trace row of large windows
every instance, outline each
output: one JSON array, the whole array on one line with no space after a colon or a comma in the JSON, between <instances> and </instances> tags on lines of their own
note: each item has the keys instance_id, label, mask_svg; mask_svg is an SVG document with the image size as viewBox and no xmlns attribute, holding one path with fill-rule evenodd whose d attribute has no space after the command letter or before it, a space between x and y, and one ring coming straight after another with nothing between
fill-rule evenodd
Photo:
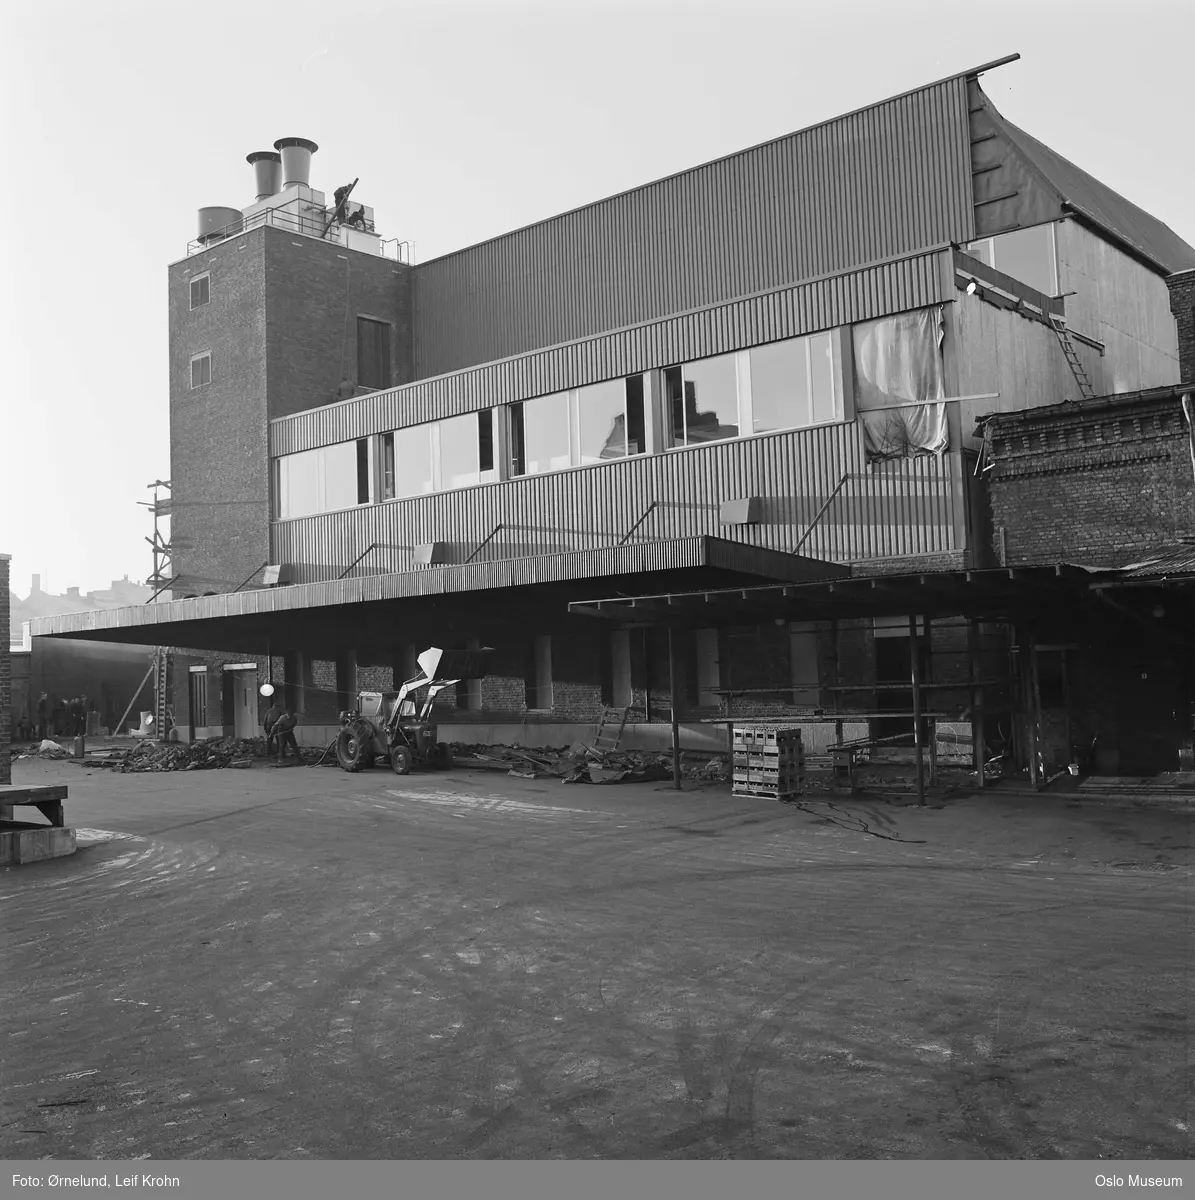
<instances>
[{"instance_id":1,"label":"row of large windows","mask_svg":"<svg viewBox=\"0 0 1195 1200\"><path fill-rule=\"evenodd\" d=\"M844 339L837 329L682 364L648 375L637 375L390 432L379 437L287 455L277 459L275 514L283 520L360 504L404 498L753 435L844 420Z\"/></svg>"}]
</instances>

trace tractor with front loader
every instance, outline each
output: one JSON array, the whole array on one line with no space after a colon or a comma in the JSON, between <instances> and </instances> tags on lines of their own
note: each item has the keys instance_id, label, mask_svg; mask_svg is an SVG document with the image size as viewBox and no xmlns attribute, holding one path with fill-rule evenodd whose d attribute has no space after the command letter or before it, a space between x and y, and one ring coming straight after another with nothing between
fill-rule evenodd
<instances>
[{"instance_id":1,"label":"tractor with front loader","mask_svg":"<svg viewBox=\"0 0 1195 1200\"><path fill-rule=\"evenodd\" d=\"M445 768L452 765L450 746L438 740L438 729L431 716L435 699L445 688L464 681L484 678L493 649L463 650L443 650L432 647L416 658L421 673L402 684L396 692L358 692L355 707L340 713L341 728L335 744L338 764L344 771L355 772L372 765L378 760L386 760L396 774L407 775L416 766Z\"/></svg>"}]
</instances>

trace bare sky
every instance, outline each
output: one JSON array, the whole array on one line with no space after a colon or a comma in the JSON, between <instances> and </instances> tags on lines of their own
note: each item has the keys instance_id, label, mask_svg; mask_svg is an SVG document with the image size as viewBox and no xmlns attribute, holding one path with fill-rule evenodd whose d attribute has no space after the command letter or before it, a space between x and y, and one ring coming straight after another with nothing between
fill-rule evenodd
<instances>
[{"instance_id":1,"label":"bare sky","mask_svg":"<svg viewBox=\"0 0 1195 1200\"><path fill-rule=\"evenodd\" d=\"M311 182L325 193L359 175L355 198L374 207L382 235L413 241L419 262L1017 51L1023 60L985 75L982 86L1004 115L1195 242L1195 184L1189 73L1183 66L1195 26L1195 6L1184 0L1125 3L915 3L606 2L435 4L240 0L64 3L40 0L7 10L0 70L4 117L0 129L8 205L0 238L5 376L0 396L0 552L12 553L13 590L25 596L35 571L52 590L104 588L112 577L144 578L151 570L146 484L168 476L166 265L184 256L201 205L244 206L254 198L253 173L244 155L293 134L318 142Z\"/></svg>"}]
</instances>

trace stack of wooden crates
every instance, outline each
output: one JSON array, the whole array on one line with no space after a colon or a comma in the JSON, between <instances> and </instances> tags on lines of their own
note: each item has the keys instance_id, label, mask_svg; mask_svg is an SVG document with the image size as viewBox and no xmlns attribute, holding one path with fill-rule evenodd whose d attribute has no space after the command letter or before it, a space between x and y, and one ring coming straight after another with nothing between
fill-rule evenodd
<instances>
[{"instance_id":1,"label":"stack of wooden crates","mask_svg":"<svg viewBox=\"0 0 1195 1200\"><path fill-rule=\"evenodd\" d=\"M780 799L796 796L803 790L805 773L803 742L800 727L764 724L734 725L732 741L733 794Z\"/></svg>"}]
</instances>

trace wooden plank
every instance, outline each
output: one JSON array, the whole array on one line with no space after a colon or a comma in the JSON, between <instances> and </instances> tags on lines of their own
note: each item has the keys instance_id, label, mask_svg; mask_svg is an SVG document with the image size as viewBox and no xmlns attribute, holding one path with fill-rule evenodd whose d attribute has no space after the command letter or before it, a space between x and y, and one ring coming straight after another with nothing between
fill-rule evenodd
<instances>
[{"instance_id":1,"label":"wooden plank","mask_svg":"<svg viewBox=\"0 0 1195 1200\"><path fill-rule=\"evenodd\" d=\"M11 805L34 804L65 799L68 794L68 785L36 785L30 786L8 785L0 785L0 804Z\"/></svg>"}]
</instances>

